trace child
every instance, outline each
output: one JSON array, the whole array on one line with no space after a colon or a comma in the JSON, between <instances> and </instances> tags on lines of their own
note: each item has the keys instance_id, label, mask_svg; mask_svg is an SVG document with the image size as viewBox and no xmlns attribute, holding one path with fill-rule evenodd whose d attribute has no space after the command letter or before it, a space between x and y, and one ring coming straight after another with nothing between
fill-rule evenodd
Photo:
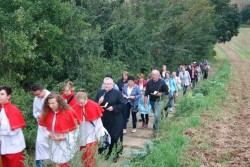
<instances>
[{"instance_id":1,"label":"child","mask_svg":"<svg viewBox=\"0 0 250 167\"><path fill-rule=\"evenodd\" d=\"M141 113L142 123L142 127L144 128L148 128L149 114L149 113L151 109L151 105L149 105L149 99L147 103L148 103L148 106L145 110L144 105L144 97L145 91L144 89L141 91L142 95L139 100L139 104L138 104L140 115ZM144 117L145 114L145 119Z\"/></svg>"}]
</instances>

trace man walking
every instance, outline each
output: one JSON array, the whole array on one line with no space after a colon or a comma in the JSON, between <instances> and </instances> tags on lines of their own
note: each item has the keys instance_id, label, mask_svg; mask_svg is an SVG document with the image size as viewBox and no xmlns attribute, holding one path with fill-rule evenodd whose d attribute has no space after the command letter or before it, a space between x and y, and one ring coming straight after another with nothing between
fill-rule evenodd
<instances>
[{"instance_id":1,"label":"man walking","mask_svg":"<svg viewBox=\"0 0 250 167\"><path fill-rule=\"evenodd\" d=\"M36 167L42 167L42 164L43 160L49 159L49 146L47 140L46 141L47 136L45 136L45 130L42 126L38 125L38 126L35 151L36 151L35 155L36 163ZM44 89L42 85L38 83L34 83L31 87L32 94L35 96L33 103L33 115L37 121L38 123L42 112L42 110L43 104L45 99L50 93L49 91Z\"/></svg>"}]
</instances>

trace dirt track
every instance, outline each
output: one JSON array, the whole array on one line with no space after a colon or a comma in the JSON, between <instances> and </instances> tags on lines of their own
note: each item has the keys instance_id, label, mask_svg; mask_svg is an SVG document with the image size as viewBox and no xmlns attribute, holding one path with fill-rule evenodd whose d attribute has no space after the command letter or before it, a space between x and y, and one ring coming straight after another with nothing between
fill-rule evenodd
<instances>
[{"instance_id":1,"label":"dirt track","mask_svg":"<svg viewBox=\"0 0 250 167\"><path fill-rule=\"evenodd\" d=\"M194 146L189 149L190 155L197 157L202 161L202 166L209 166L218 167L222 166L233 167L250 167L250 61L244 60L234 52L234 50L224 43L219 46L227 53L232 66L232 76L229 84L226 90L229 96L223 101L221 112L213 113L215 111L208 111L202 115L202 127L198 128L189 129L185 132L190 138Z\"/></svg>"}]
</instances>

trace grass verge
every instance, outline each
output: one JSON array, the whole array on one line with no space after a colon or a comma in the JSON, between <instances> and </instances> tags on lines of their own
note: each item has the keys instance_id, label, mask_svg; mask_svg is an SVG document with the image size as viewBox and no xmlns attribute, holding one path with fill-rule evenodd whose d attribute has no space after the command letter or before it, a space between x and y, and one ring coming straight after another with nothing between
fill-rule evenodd
<instances>
[{"instance_id":1,"label":"grass verge","mask_svg":"<svg viewBox=\"0 0 250 167\"><path fill-rule=\"evenodd\" d=\"M224 89L230 79L230 75L231 67L225 53L222 49L217 46L215 47L217 63L222 65L217 69L217 73L208 80L200 82L198 86L191 92L189 92L187 96L179 99L179 103L176 109L176 117L172 120L166 119L162 119L160 125L160 130L156 137L153 141L154 147L150 150L149 148L146 155L142 156L138 156L133 159L129 165L138 167L143 166L153 167L154 166L160 167L162 166L166 167L191 166L200 166L200 159L190 161L190 155L186 154L186 150L190 144L188 138L184 136L184 132L186 129L201 125L201 117L202 113L208 109L214 109L215 111L219 110L222 101L226 96ZM204 145L204 147L209 147L208 145Z\"/></svg>"}]
</instances>

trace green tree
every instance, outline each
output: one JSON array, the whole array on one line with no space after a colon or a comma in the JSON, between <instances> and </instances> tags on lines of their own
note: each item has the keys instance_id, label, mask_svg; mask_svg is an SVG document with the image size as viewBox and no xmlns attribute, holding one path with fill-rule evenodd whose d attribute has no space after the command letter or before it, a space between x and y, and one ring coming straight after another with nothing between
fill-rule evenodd
<instances>
[{"instance_id":1,"label":"green tree","mask_svg":"<svg viewBox=\"0 0 250 167\"><path fill-rule=\"evenodd\" d=\"M239 32L238 30L240 23L240 17L238 9L236 5L231 5L229 4L230 0L210 0L215 7L216 16L218 16L214 18L217 20L216 25L217 32L216 33L218 43L230 41L233 36L237 36Z\"/></svg>"},{"instance_id":2,"label":"green tree","mask_svg":"<svg viewBox=\"0 0 250 167\"><path fill-rule=\"evenodd\" d=\"M250 20L250 5L246 5L241 11L240 13L241 17L241 22L244 23L248 23L246 22Z\"/></svg>"}]
</instances>

